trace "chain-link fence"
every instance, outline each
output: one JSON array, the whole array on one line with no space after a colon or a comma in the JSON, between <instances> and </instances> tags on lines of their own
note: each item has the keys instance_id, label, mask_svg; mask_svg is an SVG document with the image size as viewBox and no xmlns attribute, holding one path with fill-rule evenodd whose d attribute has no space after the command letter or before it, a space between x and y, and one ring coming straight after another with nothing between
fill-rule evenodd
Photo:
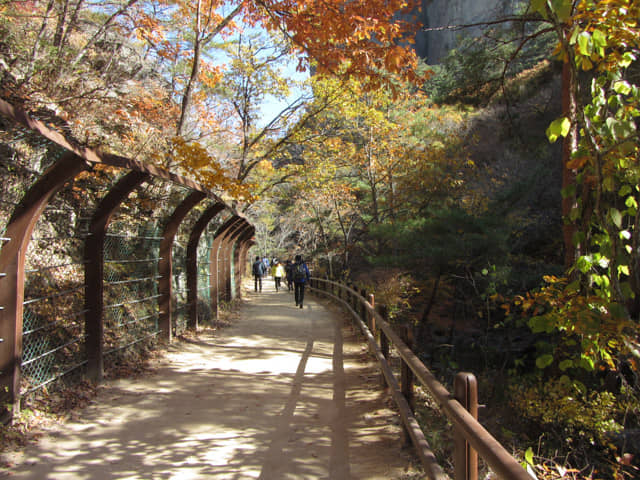
<instances>
[{"instance_id":1,"label":"chain-link fence","mask_svg":"<svg viewBox=\"0 0 640 480\"><path fill-rule=\"evenodd\" d=\"M84 374L101 376L102 365L117 363L130 349L145 348L162 336L164 341L185 331L189 324L206 323L213 317L210 294L211 248L223 219L235 213L214 195L188 180L120 157L101 157L91 152L75 149L38 122L24 122L2 103L0 120L0 312L0 378L4 405L61 379L78 378ZM169 259L162 259L161 248L167 226L179 205L196 189L204 200L182 219L168 251ZM215 215L206 218L206 228L196 238L195 281L189 281L187 247L204 211L211 205L220 206ZM140 172L140 180L108 210L103 203L129 172ZM88 246L98 233L91 227L101 223L106 227L101 240L102 249L95 259ZM159 265L168 260L172 272L169 292L163 290ZM161 322L162 308L168 309L173 324L163 330ZM198 319L190 322L189 297L198 305ZM100 276L92 281L88 271L97 265ZM91 289L98 292L99 302L89 300ZM168 294L168 306L161 307L161 297ZM100 336L92 342L90 336Z\"/></svg>"}]
</instances>

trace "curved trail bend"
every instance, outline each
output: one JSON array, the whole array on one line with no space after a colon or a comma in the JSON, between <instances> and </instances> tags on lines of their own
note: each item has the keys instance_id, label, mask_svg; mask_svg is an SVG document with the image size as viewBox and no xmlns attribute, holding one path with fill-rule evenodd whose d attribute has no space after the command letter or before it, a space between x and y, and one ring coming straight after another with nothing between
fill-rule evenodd
<instances>
[{"instance_id":1,"label":"curved trail bend","mask_svg":"<svg viewBox=\"0 0 640 480\"><path fill-rule=\"evenodd\" d=\"M286 291L275 292L270 278L261 294L246 289L239 316L231 326L172 344L154 374L140 378L105 382L95 401L72 420L49 431L40 441L11 456L10 479L96 480L107 479L243 479L284 480L288 479L375 480L403 479L411 463L410 452L402 449L402 433L387 395L381 388L378 374L365 348L340 312L307 293L304 310L294 307L293 294Z\"/></svg>"}]
</instances>

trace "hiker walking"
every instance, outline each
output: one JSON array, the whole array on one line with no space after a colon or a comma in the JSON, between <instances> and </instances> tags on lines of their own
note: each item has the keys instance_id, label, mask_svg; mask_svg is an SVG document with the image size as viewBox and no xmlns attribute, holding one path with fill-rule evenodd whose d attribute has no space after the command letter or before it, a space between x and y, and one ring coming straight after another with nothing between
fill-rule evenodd
<instances>
[{"instance_id":1,"label":"hiker walking","mask_svg":"<svg viewBox=\"0 0 640 480\"><path fill-rule=\"evenodd\" d=\"M285 264L285 268L287 287L289 292L290 292L294 289L293 282L293 263L288 259Z\"/></svg>"},{"instance_id":2,"label":"hiker walking","mask_svg":"<svg viewBox=\"0 0 640 480\"><path fill-rule=\"evenodd\" d=\"M310 277L309 269L300 255L296 255L293 267L294 294L296 305L303 309L304 294L305 286Z\"/></svg>"},{"instance_id":3,"label":"hiker walking","mask_svg":"<svg viewBox=\"0 0 640 480\"><path fill-rule=\"evenodd\" d=\"M254 276L254 286L256 293L259 289L260 293L262 290L262 277L266 274L266 269L264 265L259 256L256 256L255 260L252 266L252 272Z\"/></svg>"},{"instance_id":4,"label":"hiker walking","mask_svg":"<svg viewBox=\"0 0 640 480\"><path fill-rule=\"evenodd\" d=\"M284 266L277 260L274 260L274 266L272 272L272 274L274 278L276 291L278 291L281 286L281 281L282 279L285 275L286 274Z\"/></svg>"}]
</instances>

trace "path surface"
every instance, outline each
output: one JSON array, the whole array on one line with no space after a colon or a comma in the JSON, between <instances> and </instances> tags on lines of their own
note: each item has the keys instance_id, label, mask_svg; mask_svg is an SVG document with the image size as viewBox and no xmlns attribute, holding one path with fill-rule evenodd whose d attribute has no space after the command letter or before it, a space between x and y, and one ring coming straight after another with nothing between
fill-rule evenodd
<instances>
[{"instance_id":1,"label":"path surface","mask_svg":"<svg viewBox=\"0 0 640 480\"><path fill-rule=\"evenodd\" d=\"M382 391L374 365L341 313L309 294L303 310L294 307L292 294L286 291L275 292L269 279L262 294L246 291L239 318L229 327L185 341L174 342L154 374L140 379L111 381L101 387L96 401L80 412L78 419L58 426L36 444L12 456L13 468L8 474L13 479L97 480L104 479L251 479L274 480L297 479L404 479L411 453L401 448L401 431L387 395Z\"/></svg>"}]
</instances>

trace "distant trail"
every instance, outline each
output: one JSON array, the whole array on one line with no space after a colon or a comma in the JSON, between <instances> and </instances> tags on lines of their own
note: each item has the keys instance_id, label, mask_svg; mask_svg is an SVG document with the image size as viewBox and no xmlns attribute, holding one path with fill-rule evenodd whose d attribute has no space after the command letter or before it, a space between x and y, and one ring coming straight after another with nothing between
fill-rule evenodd
<instances>
[{"instance_id":1,"label":"distant trail","mask_svg":"<svg viewBox=\"0 0 640 480\"><path fill-rule=\"evenodd\" d=\"M245 292L239 318L228 328L200 334L196 339L174 342L153 376L104 383L94 404L79 412L77 420L59 426L23 452L3 456L15 465L8 474L15 479L95 480L108 479L253 479L272 480L295 479L401 479L409 467L411 454L401 448L401 430L369 356L339 312L326 307L309 294L303 310L295 307L291 292L274 292L272 281L266 279L264 293Z\"/></svg>"}]
</instances>

